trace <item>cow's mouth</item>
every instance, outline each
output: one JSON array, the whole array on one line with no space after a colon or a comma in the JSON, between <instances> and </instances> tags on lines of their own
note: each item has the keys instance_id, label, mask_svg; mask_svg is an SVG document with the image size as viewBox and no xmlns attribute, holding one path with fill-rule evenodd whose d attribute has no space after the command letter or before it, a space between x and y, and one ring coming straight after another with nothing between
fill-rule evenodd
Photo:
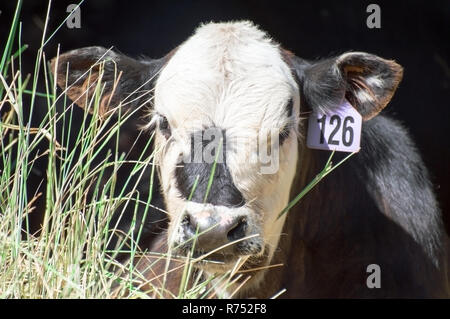
<instances>
[{"instance_id":1,"label":"cow's mouth","mask_svg":"<svg viewBox=\"0 0 450 319\"><path fill-rule=\"evenodd\" d=\"M201 265L215 264L216 265L224 265L231 264L237 261L239 257L235 255L217 252L213 253L211 253L200 251L194 251L191 256L199 261L197 262Z\"/></svg>"},{"instance_id":2,"label":"cow's mouth","mask_svg":"<svg viewBox=\"0 0 450 319\"><path fill-rule=\"evenodd\" d=\"M199 249L194 249L189 245L184 245L176 249L177 254L195 260L195 267L204 269L205 270L214 270L214 272L225 272L238 266L242 269L251 269L251 268L266 264L268 260L268 247L264 247L261 245L247 244L243 241L241 245L236 244L223 250L206 251Z\"/></svg>"}]
</instances>

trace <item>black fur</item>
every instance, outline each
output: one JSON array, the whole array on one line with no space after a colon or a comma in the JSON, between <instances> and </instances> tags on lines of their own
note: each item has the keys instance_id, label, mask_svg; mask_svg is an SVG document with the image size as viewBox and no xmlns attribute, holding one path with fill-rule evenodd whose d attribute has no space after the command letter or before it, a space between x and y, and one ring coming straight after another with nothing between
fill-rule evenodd
<instances>
[{"instance_id":1,"label":"black fur","mask_svg":"<svg viewBox=\"0 0 450 319\"><path fill-rule=\"evenodd\" d=\"M317 186L289 216L286 227L293 227L288 233L295 232L293 241L302 241L304 249L304 263L299 271L304 272L305 281L291 287L293 268L286 270L283 287L292 290L291 297L334 298L432 298L449 296L445 245L440 211L430 183L427 170L405 128L396 121L384 115L379 115L363 124L361 151L346 162ZM369 264L378 264L381 270L381 288L369 289L365 283L369 275L365 270ZM314 163L313 172L317 172L327 161L329 153L315 150L306 150ZM287 262L292 264L301 254L291 253ZM346 154L337 154L332 162L338 162ZM292 189L292 196L303 188L298 186ZM307 180L313 179L315 173L311 173Z\"/></svg>"},{"instance_id":2,"label":"black fur","mask_svg":"<svg viewBox=\"0 0 450 319\"><path fill-rule=\"evenodd\" d=\"M184 198L188 199L193 189L196 180L198 175L198 183L192 196L191 201L201 203L205 202L215 205L220 205L230 207L238 207L244 205L245 201L241 193L236 187L231 176L226 164L226 136L225 131L216 128L218 136L222 136L222 145L219 149L220 140L205 140L204 135L205 131L195 132L192 136L190 160L180 162L175 171L177 186ZM207 199L205 200L208 184L213 167L214 161L205 161L204 158L198 158L199 154L201 156L207 146L212 150L212 154L215 159L216 155L215 150L221 150L217 157L217 161L213 179ZM211 145L215 141L217 145ZM214 130L214 128L209 128L209 130Z\"/></svg>"},{"instance_id":3,"label":"black fur","mask_svg":"<svg viewBox=\"0 0 450 319\"><path fill-rule=\"evenodd\" d=\"M289 237L281 238L279 251L284 251L287 255L276 255L273 261L291 265L279 273L271 274L266 278L266 282L280 282L279 286L273 286L274 292L283 287L292 292L285 296L291 298L301 297L324 298L348 297L369 298L401 297L424 298L449 296L445 235L440 212L426 168L413 141L404 127L398 122L385 115L380 115L362 123L361 150L315 187L289 214L283 230ZM349 90L347 78L333 72L335 58L311 64L297 58L294 64L301 67L296 71L301 90L302 106L314 111L320 108L327 110L336 107L343 88ZM291 191L291 196L296 196L325 164L329 156L329 152L306 149L300 149L300 163L309 163L298 176ZM364 70L380 74L385 91L395 90L398 79L386 78L386 74L396 74L385 69L390 67L389 62L383 65L372 65L369 61ZM367 275L366 268L369 264L378 264L381 269L381 289L369 289L366 284ZM333 159L334 164L338 162L347 154L337 153ZM292 273L299 273L299 280L292 280ZM377 63L384 62L380 59L369 59ZM301 249L292 245L297 241ZM306 133L306 127L302 126L301 130Z\"/></svg>"},{"instance_id":4,"label":"black fur","mask_svg":"<svg viewBox=\"0 0 450 319\"><path fill-rule=\"evenodd\" d=\"M379 116L363 123L362 134L361 151L357 154L354 168L361 179L365 181L365 185L378 207L380 212L387 214L386 210L388 205L390 217L401 225L418 241L433 260L437 263L435 251L439 246L442 229L440 211L433 193L427 170L413 142L404 127L399 123L385 116ZM348 92L352 90L349 78L343 71L346 67L359 67L363 79L375 75L383 82L381 87L367 85L368 89L378 96L394 91L401 77L400 66L392 62L367 53L347 54L345 59L332 58L314 63L307 62L295 57L296 72L301 81L301 94L310 109L314 110L321 109L325 111L332 109L339 105L343 96L349 97ZM356 105L359 111L369 113L374 112L367 107L377 108L377 106L368 104L361 111L361 105Z\"/></svg>"},{"instance_id":5,"label":"black fur","mask_svg":"<svg viewBox=\"0 0 450 319\"><path fill-rule=\"evenodd\" d=\"M433 191L433 187L430 181L429 174L414 143L404 127L398 122L386 116L379 116L364 123L361 147L366 151L360 153L355 162L355 166L361 179L365 181L367 190L375 201L380 212L386 212L386 206L389 206L389 217L404 228L422 248L432 262L438 267L439 250L441 251L443 228L440 211Z\"/></svg>"}]
</instances>

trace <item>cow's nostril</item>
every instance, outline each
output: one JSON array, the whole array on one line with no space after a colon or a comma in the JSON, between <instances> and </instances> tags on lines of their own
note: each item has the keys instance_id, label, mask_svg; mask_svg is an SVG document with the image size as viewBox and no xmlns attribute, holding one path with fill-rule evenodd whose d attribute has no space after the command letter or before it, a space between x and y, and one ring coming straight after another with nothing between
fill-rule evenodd
<instances>
[{"instance_id":1,"label":"cow's nostril","mask_svg":"<svg viewBox=\"0 0 450 319\"><path fill-rule=\"evenodd\" d=\"M228 240L230 241L234 241L242 238L245 236L246 232L248 226L247 221L245 217L241 217L238 221L238 222L232 229L228 231L227 236Z\"/></svg>"}]
</instances>

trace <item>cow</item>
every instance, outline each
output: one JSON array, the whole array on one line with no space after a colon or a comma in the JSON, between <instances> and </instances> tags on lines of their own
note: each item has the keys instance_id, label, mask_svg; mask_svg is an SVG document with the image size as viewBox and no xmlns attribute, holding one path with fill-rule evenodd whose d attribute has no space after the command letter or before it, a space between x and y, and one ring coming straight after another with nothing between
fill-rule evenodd
<instances>
[{"instance_id":1,"label":"cow","mask_svg":"<svg viewBox=\"0 0 450 319\"><path fill-rule=\"evenodd\" d=\"M196 265L206 276L217 277L234 268L237 262L252 275L234 296L267 298L285 288L284 298L324 298L449 297L447 271L446 236L428 172L407 130L400 122L381 112L391 100L403 76L403 69L398 63L364 52L346 52L337 56L311 61L300 58L283 48L251 21L202 24L187 40L161 59L134 59L101 47L88 47L67 52L52 61L52 68L56 70L57 81L71 99L83 107L94 93L87 74L97 78L100 72L99 61L103 61L104 95L100 102L100 113L113 116L120 101L126 97L130 102L122 106L126 111L141 103L150 103L147 129L154 130L157 169L169 221L167 232L160 236L158 247L169 247L176 255L209 256L207 260ZM309 191L305 197L287 213L281 214L290 202L329 161L329 152L307 147L308 116L335 113L345 103L362 118L360 150ZM264 137L270 153L277 153L275 169L264 170L266 164L253 158L263 149L258 137ZM373 267L379 270L378 284L370 286L369 279ZM144 101L136 93L145 91L153 92L153 99ZM219 292L226 298L235 290L237 283ZM342 159L347 154L336 152L332 162ZM209 158L204 158L200 150L208 149ZM66 79L67 62L69 71Z\"/></svg>"}]
</instances>

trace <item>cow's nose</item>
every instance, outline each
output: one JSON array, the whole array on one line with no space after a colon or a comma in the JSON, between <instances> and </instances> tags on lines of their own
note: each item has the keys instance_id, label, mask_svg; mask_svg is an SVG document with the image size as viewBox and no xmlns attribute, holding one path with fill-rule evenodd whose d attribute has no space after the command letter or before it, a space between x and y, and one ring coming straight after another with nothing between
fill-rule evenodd
<instances>
[{"instance_id":1,"label":"cow's nose","mask_svg":"<svg viewBox=\"0 0 450 319\"><path fill-rule=\"evenodd\" d=\"M247 228L247 222L246 218L242 216L231 218L214 218L207 214L195 214L186 213L182 222L182 226L185 233L189 239L197 235L197 240L196 247L206 251L218 248L224 245L242 238L245 237Z\"/></svg>"}]
</instances>

